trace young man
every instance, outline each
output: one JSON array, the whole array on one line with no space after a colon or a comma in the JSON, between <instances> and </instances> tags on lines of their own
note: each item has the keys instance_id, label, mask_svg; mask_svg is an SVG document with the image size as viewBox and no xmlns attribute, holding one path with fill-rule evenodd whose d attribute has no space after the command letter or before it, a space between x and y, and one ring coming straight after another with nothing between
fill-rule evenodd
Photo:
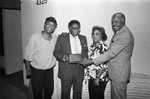
<instances>
[{"instance_id":1,"label":"young man","mask_svg":"<svg viewBox=\"0 0 150 99\"><path fill-rule=\"evenodd\" d=\"M34 99L51 99L52 93L53 95L54 85L53 72L53 68L55 65L56 64L56 60L54 56L53 57L53 53L55 46L57 38L54 34L53 36L53 34L57 26L57 23L54 17L49 17L45 19L44 30L38 33L34 33L29 40L27 45L25 48L24 58L26 61L25 60L26 70L27 76L31 75L31 82L32 86L33 94Z\"/></svg>"},{"instance_id":2,"label":"young man","mask_svg":"<svg viewBox=\"0 0 150 99\"><path fill-rule=\"evenodd\" d=\"M58 75L61 80L61 99L70 99L70 93L72 85L73 87L73 99L81 99L82 95L82 82L84 78L84 68L83 66L78 64L79 63L69 63L70 59L69 55L75 54L79 54L83 57L81 58L88 58L88 51L87 44L87 40L85 36L79 34L80 32L80 25L79 21L75 20L71 20L68 25L69 33L63 33L60 35L58 37L54 52L55 57L56 57L59 62L59 66Z\"/></svg>"}]
</instances>

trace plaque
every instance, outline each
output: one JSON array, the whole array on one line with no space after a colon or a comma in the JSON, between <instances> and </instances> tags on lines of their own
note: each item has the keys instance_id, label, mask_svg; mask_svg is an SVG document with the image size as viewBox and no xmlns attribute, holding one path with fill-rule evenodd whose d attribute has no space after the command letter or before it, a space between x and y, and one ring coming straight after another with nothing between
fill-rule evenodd
<instances>
[{"instance_id":1,"label":"plaque","mask_svg":"<svg viewBox=\"0 0 150 99\"><path fill-rule=\"evenodd\" d=\"M78 63L82 61L83 60L81 56L81 54L73 54L69 55L69 63Z\"/></svg>"}]
</instances>

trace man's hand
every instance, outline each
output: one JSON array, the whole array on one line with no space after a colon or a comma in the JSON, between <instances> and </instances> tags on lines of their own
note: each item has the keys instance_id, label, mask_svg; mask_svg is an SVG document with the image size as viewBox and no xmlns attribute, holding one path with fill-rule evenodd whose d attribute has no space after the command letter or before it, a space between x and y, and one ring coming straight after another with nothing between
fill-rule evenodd
<instances>
[{"instance_id":1,"label":"man's hand","mask_svg":"<svg viewBox=\"0 0 150 99\"><path fill-rule=\"evenodd\" d=\"M69 61L70 59L68 55L64 55L63 58L63 60L69 63Z\"/></svg>"},{"instance_id":2,"label":"man's hand","mask_svg":"<svg viewBox=\"0 0 150 99\"><path fill-rule=\"evenodd\" d=\"M92 63L93 65L93 60L89 59L85 59L81 62L79 63L86 67L87 66L91 65Z\"/></svg>"},{"instance_id":3,"label":"man's hand","mask_svg":"<svg viewBox=\"0 0 150 99\"><path fill-rule=\"evenodd\" d=\"M88 59L85 57L84 56L83 61L86 61Z\"/></svg>"},{"instance_id":4,"label":"man's hand","mask_svg":"<svg viewBox=\"0 0 150 99\"><path fill-rule=\"evenodd\" d=\"M27 61L26 59L25 64L26 74L26 78L29 79L31 78L31 70L30 61Z\"/></svg>"},{"instance_id":5,"label":"man's hand","mask_svg":"<svg viewBox=\"0 0 150 99\"><path fill-rule=\"evenodd\" d=\"M27 66L26 73L26 78L29 79L31 78L31 72L30 67Z\"/></svg>"}]
</instances>

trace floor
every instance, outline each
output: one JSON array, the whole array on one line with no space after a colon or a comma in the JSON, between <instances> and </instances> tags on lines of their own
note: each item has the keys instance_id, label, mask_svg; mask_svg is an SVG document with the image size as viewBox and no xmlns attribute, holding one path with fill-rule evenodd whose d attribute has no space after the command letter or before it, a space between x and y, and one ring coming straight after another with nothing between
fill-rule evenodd
<instances>
[{"instance_id":1,"label":"floor","mask_svg":"<svg viewBox=\"0 0 150 99\"><path fill-rule=\"evenodd\" d=\"M5 75L4 69L0 68L0 99L27 99L27 95L26 95L28 90L26 86L23 83L23 71L20 71L10 75ZM149 75L141 74L132 73L131 78L131 80L129 84L128 83L128 88L127 92L128 96L128 99L150 99L150 77ZM60 96L60 82L59 80L60 79L56 80L56 86L55 84L56 91L56 95L59 96ZM110 84L108 83L105 93L105 99L110 99ZM60 99L55 96L55 98L53 99ZM87 97L87 94L85 94L85 97ZM84 98L82 99L88 99L86 98L82 97Z\"/></svg>"},{"instance_id":2,"label":"floor","mask_svg":"<svg viewBox=\"0 0 150 99\"><path fill-rule=\"evenodd\" d=\"M0 68L0 99L27 99L26 92L27 94L27 88L23 83L23 71L21 71L14 73L10 75L6 75L4 69L2 68Z\"/></svg>"}]
</instances>

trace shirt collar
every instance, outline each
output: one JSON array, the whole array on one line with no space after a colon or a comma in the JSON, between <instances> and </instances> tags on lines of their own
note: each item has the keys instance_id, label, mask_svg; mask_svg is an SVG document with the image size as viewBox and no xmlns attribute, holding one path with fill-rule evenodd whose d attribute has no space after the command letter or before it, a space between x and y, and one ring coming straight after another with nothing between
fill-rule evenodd
<instances>
[{"instance_id":1,"label":"shirt collar","mask_svg":"<svg viewBox=\"0 0 150 99\"><path fill-rule=\"evenodd\" d=\"M74 37L75 36L72 36L69 32L70 37L73 38L78 38L78 35Z\"/></svg>"},{"instance_id":2,"label":"shirt collar","mask_svg":"<svg viewBox=\"0 0 150 99\"><path fill-rule=\"evenodd\" d=\"M117 34L123 31L125 27L125 24L120 30L115 33Z\"/></svg>"}]
</instances>

